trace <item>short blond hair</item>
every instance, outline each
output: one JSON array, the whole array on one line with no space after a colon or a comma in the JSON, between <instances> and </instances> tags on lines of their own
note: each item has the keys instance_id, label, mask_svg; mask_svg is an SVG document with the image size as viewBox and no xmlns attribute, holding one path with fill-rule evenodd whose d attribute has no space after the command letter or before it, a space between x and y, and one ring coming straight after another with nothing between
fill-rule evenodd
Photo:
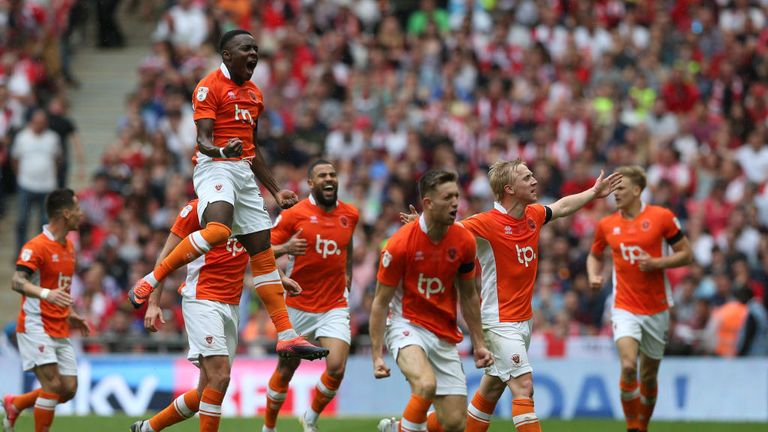
<instances>
[{"instance_id":1,"label":"short blond hair","mask_svg":"<svg viewBox=\"0 0 768 432\"><path fill-rule=\"evenodd\" d=\"M642 167L637 165L631 166L622 166L617 168L616 172L620 173L624 177L629 179L634 185L638 186L642 190L644 190L647 184L647 180L646 176L645 171Z\"/></svg>"},{"instance_id":2,"label":"short blond hair","mask_svg":"<svg viewBox=\"0 0 768 432\"><path fill-rule=\"evenodd\" d=\"M491 188L497 201L501 201L504 195L504 187L508 184L514 184L517 176L517 167L526 164L519 158L512 161L500 160L493 163L490 168L488 174Z\"/></svg>"}]
</instances>

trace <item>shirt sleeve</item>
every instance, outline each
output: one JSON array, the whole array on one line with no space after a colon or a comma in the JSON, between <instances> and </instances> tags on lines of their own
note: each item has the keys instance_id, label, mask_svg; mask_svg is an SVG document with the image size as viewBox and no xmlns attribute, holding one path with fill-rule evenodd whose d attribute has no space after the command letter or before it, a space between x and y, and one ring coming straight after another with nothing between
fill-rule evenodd
<instances>
[{"instance_id":1,"label":"shirt sleeve","mask_svg":"<svg viewBox=\"0 0 768 432\"><path fill-rule=\"evenodd\" d=\"M476 242L473 236L467 231L464 241L463 254L460 267L459 268L459 278L465 280L474 278L476 273L476 268L475 264L476 258Z\"/></svg>"},{"instance_id":2,"label":"shirt sleeve","mask_svg":"<svg viewBox=\"0 0 768 432\"><path fill-rule=\"evenodd\" d=\"M199 83L194 92L192 101L194 113L193 117L194 120L205 119L215 119L217 110L217 99L215 91L216 91L211 82L204 80Z\"/></svg>"},{"instance_id":3,"label":"shirt sleeve","mask_svg":"<svg viewBox=\"0 0 768 432\"><path fill-rule=\"evenodd\" d=\"M393 286L398 286L404 275L404 264L406 260L404 249L400 247L396 240L391 239L381 253L377 278L378 282L384 285Z\"/></svg>"},{"instance_id":4,"label":"shirt sleeve","mask_svg":"<svg viewBox=\"0 0 768 432\"><path fill-rule=\"evenodd\" d=\"M551 212L548 208L543 205L539 204L533 204L528 207L531 209L531 215L539 228L539 229L548 222L548 216L549 214L551 219Z\"/></svg>"},{"instance_id":5,"label":"shirt sleeve","mask_svg":"<svg viewBox=\"0 0 768 432\"><path fill-rule=\"evenodd\" d=\"M684 236L681 224L677 217L670 211L664 208L663 221L663 236L667 242L671 245L676 243L681 240Z\"/></svg>"},{"instance_id":6,"label":"shirt sleeve","mask_svg":"<svg viewBox=\"0 0 768 432\"><path fill-rule=\"evenodd\" d=\"M281 245L288 241L295 232L295 222L290 211L283 211L277 218L271 232L271 245Z\"/></svg>"},{"instance_id":7,"label":"shirt sleeve","mask_svg":"<svg viewBox=\"0 0 768 432\"><path fill-rule=\"evenodd\" d=\"M591 249L591 253L598 256L602 255L607 245L607 241L605 235L602 222L598 224L595 230L595 235Z\"/></svg>"},{"instance_id":8,"label":"shirt sleeve","mask_svg":"<svg viewBox=\"0 0 768 432\"><path fill-rule=\"evenodd\" d=\"M475 236L484 237L483 232L483 226L485 225L481 219L481 214L477 214L470 217L459 222L465 229Z\"/></svg>"},{"instance_id":9,"label":"shirt sleeve","mask_svg":"<svg viewBox=\"0 0 768 432\"><path fill-rule=\"evenodd\" d=\"M170 230L175 235L181 238L185 238L192 233L201 229L198 217L196 203L188 203L180 212Z\"/></svg>"},{"instance_id":10,"label":"shirt sleeve","mask_svg":"<svg viewBox=\"0 0 768 432\"><path fill-rule=\"evenodd\" d=\"M28 269L32 272L38 271L43 265L45 260L43 248L39 246L36 242L30 241L23 246L20 252L16 263L17 267L23 267Z\"/></svg>"}]
</instances>

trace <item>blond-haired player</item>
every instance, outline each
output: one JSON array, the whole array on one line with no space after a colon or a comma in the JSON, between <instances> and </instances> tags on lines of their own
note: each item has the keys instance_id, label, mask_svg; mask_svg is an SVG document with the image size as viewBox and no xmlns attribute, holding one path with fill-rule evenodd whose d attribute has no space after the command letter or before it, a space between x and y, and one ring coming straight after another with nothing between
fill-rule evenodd
<instances>
[{"instance_id":1,"label":"blond-haired player","mask_svg":"<svg viewBox=\"0 0 768 432\"><path fill-rule=\"evenodd\" d=\"M663 270L688 265L692 260L692 251L677 219L669 209L644 203L641 199L641 194L646 185L645 171L639 166L624 166L617 170L623 177L614 194L618 211L604 218L599 222L590 254L587 260L587 269L590 282L595 290L603 287L603 253L606 247L611 248L613 260L613 305L611 317L615 341L621 362L621 396L628 432L646 431L655 405L657 390L657 374L666 343L669 324L669 308L672 304L671 290ZM640 359L640 381L638 390L638 351ZM670 245L672 253L668 254Z\"/></svg>"}]
</instances>

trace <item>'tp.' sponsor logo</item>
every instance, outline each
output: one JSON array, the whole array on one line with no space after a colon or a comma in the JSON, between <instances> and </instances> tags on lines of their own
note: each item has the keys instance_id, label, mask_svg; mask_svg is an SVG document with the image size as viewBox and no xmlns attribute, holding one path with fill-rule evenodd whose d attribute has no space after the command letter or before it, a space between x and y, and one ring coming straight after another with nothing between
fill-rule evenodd
<instances>
[{"instance_id":1,"label":"'tp.' sponsor logo","mask_svg":"<svg viewBox=\"0 0 768 432\"><path fill-rule=\"evenodd\" d=\"M331 255L341 255L341 250L338 245L334 240L330 240L322 239L318 233L316 237L315 249L317 253L321 255L324 259Z\"/></svg>"},{"instance_id":2,"label":"'tp.' sponsor logo","mask_svg":"<svg viewBox=\"0 0 768 432\"><path fill-rule=\"evenodd\" d=\"M634 265L636 261L639 261L641 257L645 254L644 250L638 246L632 245L626 245L622 242L620 245L620 250L622 258L627 261L632 265Z\"/></svg>"},{"instance_id":3,"label":"'tp.' sponsor logo","mask_svg":"<svg viewBox=\"0 0 768 432\"><path fill-rule=\"evenodd\" d=\"M515 244L515 246L517 253L517 259L520 264L524 264L526 268L530 266L528 265L537 258L537 256L534 250L531 246L527 246L522 248Z\"/></svg>"},{"instance_id":4,"label":"'tp.' sponsor logo","mask_svg":"<svg viewBox=\"0 0 768 432\"><path fill-rule=\"evenodd\" d=\"M429 299L431 295L440 294L445 291L445 287L440 279L435 277L425 277L423 273L420 272L417 287L419 292Z\"/></svg>"}]
</instances>

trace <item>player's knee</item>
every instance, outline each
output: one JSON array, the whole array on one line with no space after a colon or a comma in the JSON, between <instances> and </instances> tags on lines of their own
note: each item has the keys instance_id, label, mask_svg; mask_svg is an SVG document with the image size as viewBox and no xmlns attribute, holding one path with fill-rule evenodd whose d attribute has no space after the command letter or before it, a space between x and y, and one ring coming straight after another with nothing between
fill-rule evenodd
<instances>
[{"instance_id":1,"label":"player's knee","mask_svg":"<svg viewBox=\"0 0 768 432\"><path fill-rule=\"evenodd\" d=\"M277 372L283 382L287 382L291 380L294 374L300 363L299 359L292 358L288 359L281 359L278 365Z\"/></svg>"},{"instance_id":2,"label":"player's knee","mask_svg":"<svg viewBox=\"0 0 768 432\"><path fill-rule=\"evenodd\" d=\"M225 243L231 235L231 229L224 224L216 222L209 222L201 234L206 241L211 245L216 245Z\"/></svg>"},{"instance_id":3,"label":"player's knee","mask_svg":"<svg viewBox=\"0 0 768 432\"><path fill-rule=\"evenodd\" d=\"M414 379L412 384L414 393L424 398L429 399L433 399L435 395L436 389L436 382L432 379L421 377L416 378L418 379Z\"/></svg>"},{"instance_id":4,"label":"player's knee","mask_svg":"<svg viewBox=\"0 0 768 432\"><path fill-rule=\"evenodd\" d=\"M43 386L46 392L53 393L61 396L64 391L64 387L62 381L58 378L52 378Z\"/></svg>"},{"instance_id":5,"label":"player's knee","mask_svg":"<svg viewBox=\"0 0 768 432\"><path fill-rule=\"evenodd\" d=\"M637 364L636 360L628 358L622 358L621 361L622 374L626 377L637 377Z\"/></svg>"},{"instance_id":6,"label":"player's knee","mask_svg":"<svg viewBox=\"0 0 768 432\"><path fill-rule=\"evenodd\" d=\"M440 422L442 427L445 432L464 432L466 425L466 412L461 410L457 410L445 416L444 420Z\"/></svg>"},{"instance_id":7,"label":"player's knee","mask_svg":"<svg viewBox=\"0 0 768 432\"><path fill-rule=\"evenodd\" d=\"M329 376L337 380L343 379L345 372L345 366L343 363L335 364L328 363L326 371Z\"/></svg>"},{"instance_id":8,"label":"player's knee","mask_svg":"<svg viewBox=\"0 0 768 432\"><path fill-rule=\"evenodd\" d=\"M207 386L216 390L223 392L227 389L230 381L230 377L228 373L226 374L217 374L213 376L208 376L208 382Z\"/></svg>"}]
</instances>

